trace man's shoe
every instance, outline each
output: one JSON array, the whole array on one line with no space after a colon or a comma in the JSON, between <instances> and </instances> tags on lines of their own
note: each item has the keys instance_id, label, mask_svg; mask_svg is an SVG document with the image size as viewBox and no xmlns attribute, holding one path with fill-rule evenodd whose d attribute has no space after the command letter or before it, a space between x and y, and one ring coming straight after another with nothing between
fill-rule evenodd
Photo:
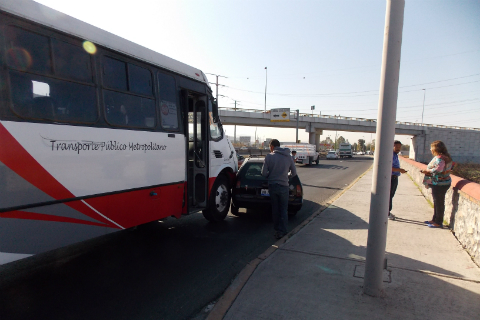
<instances>
[{"instance_id":1,"label":"man's shoe","mask_svg":"<svg viewBox=\"0 0 480 320\"><path fill-rule=\"evenodd\" d=\"M389 212L388 219L391 220L395 220L396 219L395 215L394 215L390 213Z\"/></svg>"},{"instance_id":2,"label":"man's shoe","mask_svg":"<svg viewBox=\"0 0 480 320\"><path fill-rule=\"evenodd\" d=\"M275 233L275 237L276 239L280 239L284 237L286 234L287 233L279 232L279 231Z\"/></svg>"}]
</instances>

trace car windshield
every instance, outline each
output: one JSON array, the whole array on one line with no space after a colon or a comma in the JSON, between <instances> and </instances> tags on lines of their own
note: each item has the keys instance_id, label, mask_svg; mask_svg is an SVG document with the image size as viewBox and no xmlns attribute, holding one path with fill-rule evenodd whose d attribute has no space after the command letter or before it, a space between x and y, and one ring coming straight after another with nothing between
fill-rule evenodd
<instances>
[{"instance_id":1,"label":"car windshield","mask_svg":"<svg viewBox=\"0 0 480 320\"><path fill-rule=\"evenodd\" d=\"M335 154L335 152L330 152L327 154Z\"/></svg>"},{"instance_id":2,"label":"car windshield","mask_svg":"<svg viewBox=\"0 0 480 320\"><path fill-rule=\"evenodd\" d=\"M241 172L240 174L241 178L245 178L251 180L263 180L266 178L261 175L261 171L263 166L263 163L257 162L252 162L248 163L248 161L242 168Z\"/></svg>"}]
</instances>

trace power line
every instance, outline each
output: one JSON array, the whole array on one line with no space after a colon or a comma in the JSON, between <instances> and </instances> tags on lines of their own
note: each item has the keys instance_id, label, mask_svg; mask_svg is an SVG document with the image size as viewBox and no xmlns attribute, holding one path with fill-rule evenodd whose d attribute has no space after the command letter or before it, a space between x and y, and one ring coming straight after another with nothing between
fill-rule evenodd
<instances>
[{"instance_id":1,"label":"power line","mask_svg":"<svg viewBox=\"0 0 480 320\"><path fill-rule=\"evenodd\" d=\"M302 97L321 97L325 96L340 97L344 97L351 98L349 97L368 96L373 96L378 94L379 90L369 90L365 91L348 92L326 93L320 93L316 94L314 93L304 94L282 93L269 93L269 95L283 96ZM472 83L480 82L480 80L475 80L477 81L473 81L456 84L442 86L432 87L428 87L425 89L435 89L455 86L467 84ZM253 93L260 94L265 94L262 92L247 90L226 86L227 87L234 90ZM455 80L461 78L453 78L451 79L442 80L434 82L426 83L425 84L429 84L448 81ZM398 93L405 93L418 91L422 89L414 89L416 90L400 91ZM424 84L416 84L416 85L403 86L398 88L404 88L414 86L420 86ZM364 93L368 93L370 92L375 92L374 94L370 94L362 95L364 94L354 95L350 94ZM474 74L470 76L475 76Z\"/></svg>"}]
</instances>

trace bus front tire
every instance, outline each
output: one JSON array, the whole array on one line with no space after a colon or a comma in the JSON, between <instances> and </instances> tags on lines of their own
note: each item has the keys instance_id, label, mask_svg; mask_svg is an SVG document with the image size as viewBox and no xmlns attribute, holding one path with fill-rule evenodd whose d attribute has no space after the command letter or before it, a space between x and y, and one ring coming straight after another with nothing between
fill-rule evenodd
<instances>
[{"instance_id":1,"label":"bus front tire","mask_svg":"<svg viewBox=\"0 0 480 320\"><path fill-rule=\"evenodd\" d=\"M216 179L210 193L209 201L207 209L203 210L203 214L206 219L211 222L219 222L225 219L227 215L230 208L231 194L227 178L223 175L219 175Z\"/></svg>"}]
</instances>

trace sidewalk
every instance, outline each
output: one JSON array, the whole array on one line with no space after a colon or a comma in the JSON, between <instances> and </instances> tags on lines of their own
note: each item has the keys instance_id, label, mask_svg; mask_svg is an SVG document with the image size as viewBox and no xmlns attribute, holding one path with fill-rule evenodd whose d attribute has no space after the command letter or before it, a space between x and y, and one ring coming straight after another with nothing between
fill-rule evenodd
<instances>
[{"instance_id":1,"label":"sidewalk","mask_svg":"<svg viewBox=\"0 0 480 320\"><path fill-rule=\"evenodd\" d=\"M363 294L362 288L367 236L372 170L369 170L365 175L330 206L287 240L277 242L278 247L263 260L261 255L258 264L249 265L239 277L246 281L235 281L211 313L209 319L290 319L480 319L480 271L449 230L429 228L422 223L433 215L433 209L407 175L401 175L394 200L392 213L397 216L397 220L388 222L386 255L388 266L384 274L384 296L375 298ZM222 304L230 307L226 313L218 312ZM238 296L231 294L236 288L239 292Z\"/></svg>"}]
</instances>

